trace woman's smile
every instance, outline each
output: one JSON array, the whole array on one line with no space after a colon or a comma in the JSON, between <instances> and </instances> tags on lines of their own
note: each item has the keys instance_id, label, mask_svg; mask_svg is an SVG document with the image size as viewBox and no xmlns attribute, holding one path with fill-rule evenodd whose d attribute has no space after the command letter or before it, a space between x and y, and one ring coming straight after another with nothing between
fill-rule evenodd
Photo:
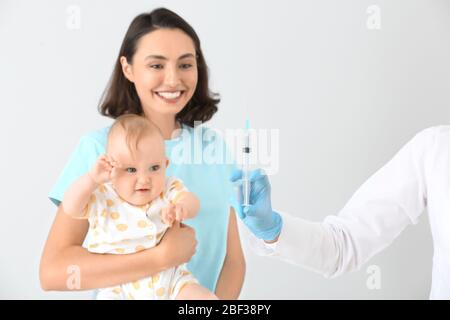
<instances>
[{"instance_id":1,"label":"woman's smile","mask_svg":"<svg viewBox=\"0 0 450 320\"><path fill-rule=\"evenodd\" d=\"M154 91L155 94L158 98L167 103L174 104L178 102L182 98L184 93L185 93L185 90L180 90L178 91Z\"/></svg>"}]
</instances>

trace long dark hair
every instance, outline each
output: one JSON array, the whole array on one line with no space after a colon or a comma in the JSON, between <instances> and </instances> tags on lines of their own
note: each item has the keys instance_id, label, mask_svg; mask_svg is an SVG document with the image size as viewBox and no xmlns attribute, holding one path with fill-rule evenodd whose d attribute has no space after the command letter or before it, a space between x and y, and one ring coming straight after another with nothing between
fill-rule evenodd
<instances>
[{"instance_id":1,"label":"long dark hair","mask_svg":"<svg viewBox=\"0 0 450 320\"><path fill-rule=\"evenodd\" d=\"M196 89L193 96L184 108L176 115L176 119L183 124L193 127L195 121L205 122L211 119L213 115L217 112L217 105L220 101L218 95L213 93L209 90L208 79L208 69L201 48L199 39L195 31L185 20L175 13L165 8L158 8L149 13L143 13L134 18L127 31L121 46L119 53L112 75L100 101L99 110L102 115L110 117L114 119L124 114L132 114L143 115L143 110L140 100L133 83L128 80L123 74L120 59L121 56L126 57L128 63L132 63L132 59L137 49L137 44L140 38L148 33L161 28L175 29L179 29L186 33L194 42L196 54L198 73L198 80Z\"/></svg>"}]
</instances>

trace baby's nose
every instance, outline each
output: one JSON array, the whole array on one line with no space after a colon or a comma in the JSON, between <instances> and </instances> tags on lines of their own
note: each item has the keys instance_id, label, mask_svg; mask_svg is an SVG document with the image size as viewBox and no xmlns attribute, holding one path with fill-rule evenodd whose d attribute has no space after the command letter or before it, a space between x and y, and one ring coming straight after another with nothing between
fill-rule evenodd
<instances>
[{"instance_id":1,"label":"baby's nose","mask_svg":"<svg viewBox=\"0 0 450 320\"><path fill-rule=\"evenodd\" d=\"M148 183L152 180L151 179L149 175L140 175L138 178L138 182L143 183Z\"/></svg>"}]
</instances>

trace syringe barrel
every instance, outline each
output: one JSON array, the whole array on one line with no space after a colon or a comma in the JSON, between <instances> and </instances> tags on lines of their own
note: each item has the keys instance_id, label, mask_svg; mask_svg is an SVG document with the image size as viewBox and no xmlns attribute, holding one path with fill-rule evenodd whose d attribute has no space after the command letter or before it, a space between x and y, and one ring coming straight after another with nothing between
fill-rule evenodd
<instances>
[{"instance_id":1,"label":"syringe barrel","mask_svg":"<svg viewBox=\"0 0 450 320\"><path fill-rule=\"evenodd\" d=\"M244 147L243 150L243 175L242 179L243 183L243 205L245 206L249 206L250 204L249 200L250 196L250 180L249 173L250 169L249 162L250 148L248 147Z\"/></svg>"}]
</instances>

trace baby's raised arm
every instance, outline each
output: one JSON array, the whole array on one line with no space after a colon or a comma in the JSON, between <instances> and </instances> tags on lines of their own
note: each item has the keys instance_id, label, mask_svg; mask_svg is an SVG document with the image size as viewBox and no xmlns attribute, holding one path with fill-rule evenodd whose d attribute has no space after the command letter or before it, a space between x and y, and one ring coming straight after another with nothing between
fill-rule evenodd
<instances>
[{"instance_id":1,"label":"baby's raised arm","mask_svg":"<svg viewBox=\"0 0 450 320\"><path fill-rule=\"evenodd\" d=\"M86 215L87 211L86 209L91 196L97 187L101 184L109 181L114 167L114 161L105 155L101 155L93 166L91 170L79 178L68 188L63 197L62 206L65 212L69 215L75 218L87 218Z\"/></svg>"}]
</instances>

